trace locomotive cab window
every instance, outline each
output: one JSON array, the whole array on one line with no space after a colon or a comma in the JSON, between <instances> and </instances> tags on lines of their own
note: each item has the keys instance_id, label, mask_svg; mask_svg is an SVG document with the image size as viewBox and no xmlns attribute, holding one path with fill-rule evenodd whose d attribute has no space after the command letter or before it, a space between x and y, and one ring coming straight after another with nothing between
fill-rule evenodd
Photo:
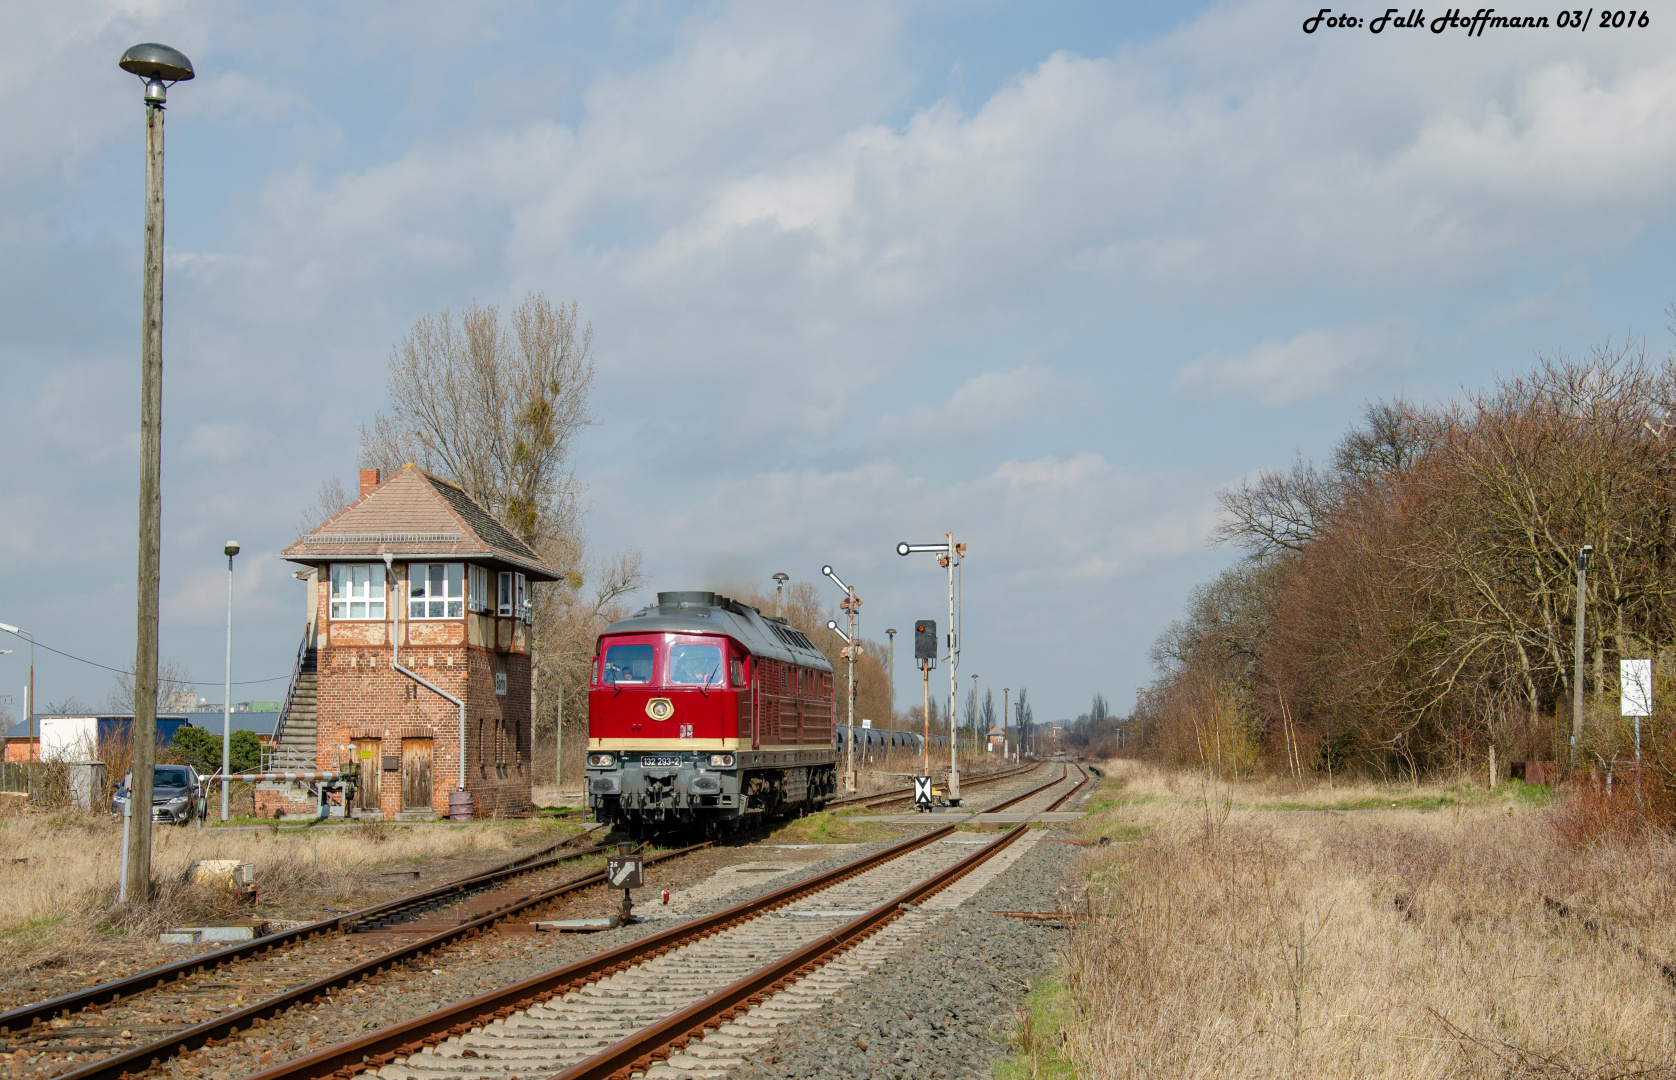
<instances>
[{"instance_id":1,"label":"locomotive cab window","mask_svg":"<svg viewBox=\"0 0 1676 1080\"><path fill-rule=\"evenodd\" d=\"M743 660L739 657L733 657L730 663L730 676L733 687L742 687L746 685Z\"/></svg>"},{"instance_id":2,"label":"locomotive cab window","mask_svg":"<svg viewBox=\"0 0 1676 1080\"><path fill-rule=\"evenodd\" d=\"M651 682L655 649L653 645L646 644L609 646L606 651L601 681L608 685L634 683L647 683Z\"/></svg>"},{"instance_id":3,"label":"locomotive cab window","mask_svg":"<svg viewBox=\"0 0 1676 1080\"><path fill-rule=\"evenodd\" d=\"M717 645L673 644L669 651L669 685L719 685L722 666L722 651Z\"/></svg>"}]
</instances>

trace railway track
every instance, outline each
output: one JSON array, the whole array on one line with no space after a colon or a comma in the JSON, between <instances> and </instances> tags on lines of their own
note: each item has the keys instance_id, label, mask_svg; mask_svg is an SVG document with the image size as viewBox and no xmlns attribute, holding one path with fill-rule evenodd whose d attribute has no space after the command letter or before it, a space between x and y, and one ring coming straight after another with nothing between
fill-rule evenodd
<instances>
[{"instance_id":1,"label":"railway track","mask_svg":"<svg viewBox=\"0 0 1676 1080\"><path fill-rule=\"evenodd\" d=\"M850 796L828 801L826 809L872 808L898 802L912 801L913 790L912 786L864 795ZM962 788L969 788L1014 778L1026 774L1040 767L1042 762L1032 762L1027 764L969 779L962 777Z\"/></svg>"},{"instance_id":2,"label":"railway track","mask_svg":"<svg viewBox=\"0 0 1676 1080\"><path fill-rule=\"evenodd\" d=\"M262 1071L250 1080L343 1080L365 1070L377 1070L382 1080L464 1080L553 1076L557 1080L625 1076L634 1071L714 1068L767 1041L766 1029L823 1004L837 986L853 979L933 915L928 902L1013 846L1030 828L1025 822L990 842L958 836L955 821L833 870L526 980ZM1039 810L1057 809L1087 783L1087 773L1066 765L1060 777L1005 801L1009 806L1035 800ZM654 1066L654 1060L690 1052L706 1056Z\"/></svg>"},{"instance_id":3,"label":"railway track","mask_svg":"<svg viewBox=\"0 0 1676 1080\"><path fill-rule=\"evenodd\" d=\"M530 881L572 860L606 852L606 844L559 852L572 838L480 874L366 909L0 1014L0 1036L14 1054L30 1057L28 1074L71 1080L119 1080L180 1055L220 1041L347 987L468 939L512 918L526 922L562 897L603 882L603 870L558 881ZM649 865L710 845L701 844L648 857ZM1057 779L1000 804L1014 805L1062 782Z\"/></svg>"},{"instance_id":4,"label":"railway track","mask_svg":"<svg viewBox=\"0 0 1676 1080\"><path fill-rule=\"evenodd\" d=\"M112 1080L243 1030L259 1022L478 935L509 918L528 919L570 894L604 882L604 868L556 880L563 863L606 852L608 845L594 845L554 855L560 844L510 861L490 871L369 908L0 1014L0 1037L12 1055L28 1054L33 1076ZM711 846L706 843L647 856L646 863L653 864ZM118 1051L86 1063L85 1054Z\"/></svg>"}]
</instances>

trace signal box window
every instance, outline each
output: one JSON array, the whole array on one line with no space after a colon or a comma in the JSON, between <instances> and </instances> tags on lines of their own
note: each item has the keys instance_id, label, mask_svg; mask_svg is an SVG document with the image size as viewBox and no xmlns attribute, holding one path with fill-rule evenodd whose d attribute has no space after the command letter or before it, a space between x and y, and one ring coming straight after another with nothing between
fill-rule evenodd
<instances>
[{"instance_id":1,"label":"signal box window","mask_svg":"<svg viewBox=\"0 0 1676 1080\"><path fill-rule=\"evenodd\" d=\"M604 684L635 683L647 683L651 682L654 656L654 646L647 644L633 645L615 645L607 647L602 678Z\"/></svg>"},{"instance_id":2,"label":"signal box window","mask_svg":"<svg viewBox=\"0 0 1676 1080\"><path fill-rule=\"evenodd\" d=\"M722 653L720 647L711 645L675 644L670 647L669 680L670 685L721 685Z\"/></svg>"},{"instance_id":3,"label":"signal box window","mask_svg":"<svg viewBox=\"0 0 1676 1080\"><path fill-rule=\"evenodd\" d=\"M330 569L330 618L335 619L368 619L383 620L385 616L385 585L383 568L364 564L333 564Z\"/></svg>"},{"instance_id":4,"label":"signal box window","mask_svg":"<svg viewBox=\"0 0 1676 1080\"><path fill-rule=\"evenodd\" d=\"M410 619L424 619L462 618L464 613L464 563L459 563L410 564L409 580Z\"/></svg>"}]
</instances>

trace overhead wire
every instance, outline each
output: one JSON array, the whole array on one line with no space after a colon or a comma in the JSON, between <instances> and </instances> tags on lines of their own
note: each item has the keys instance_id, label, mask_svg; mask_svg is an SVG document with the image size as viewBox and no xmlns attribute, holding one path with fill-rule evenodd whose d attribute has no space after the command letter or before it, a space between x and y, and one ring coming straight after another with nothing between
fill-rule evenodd
<instances>
[{"instance_id":1,"label":"overhead wire","mask_svg":"<svg viewBox=\"0 0 1676 1080\"><path fill-rule=\"evenodd\" d=\"M84 664L121 675L133 676L133 672L128 669L112 667L60 650L18 633L6 631L21 639L30 640L34 646L44 650ZM231 685L239 686L246 685L256 685L275 681L286 680L290 678L288 674L262 679L233 681ZM201 681L194 681L186 680L179 685L204 686L226 686L225 680Z\"/></svg>"}]
</instances>

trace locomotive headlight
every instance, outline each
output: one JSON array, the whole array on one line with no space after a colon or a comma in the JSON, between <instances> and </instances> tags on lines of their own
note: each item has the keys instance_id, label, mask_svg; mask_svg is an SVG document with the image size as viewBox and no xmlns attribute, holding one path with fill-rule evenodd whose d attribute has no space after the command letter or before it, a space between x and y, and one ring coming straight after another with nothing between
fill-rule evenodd
<instances>
[{"instance_id":1,"label":"locomotive headlight","mask_svg":"<svg viewBox=\"0 0 1676 1080\"><path fill-rule=\"evenodd\" d=\"M593 753L588 755L587 762L589 766L603 768L612 766L614 759L613 755L608 753Z\"/></svg>"},{"instance_id":2,"label":"locomotive headlight","mask_svg":"<svg viewBox=\"0 0 1676 1080\"><path fill-rule=\"evenodd\" d=\"M710 756L709 762L712 767L732 767L734 764L734 755L730 754L716 754Z\"/></svg>"}]
</instances>

